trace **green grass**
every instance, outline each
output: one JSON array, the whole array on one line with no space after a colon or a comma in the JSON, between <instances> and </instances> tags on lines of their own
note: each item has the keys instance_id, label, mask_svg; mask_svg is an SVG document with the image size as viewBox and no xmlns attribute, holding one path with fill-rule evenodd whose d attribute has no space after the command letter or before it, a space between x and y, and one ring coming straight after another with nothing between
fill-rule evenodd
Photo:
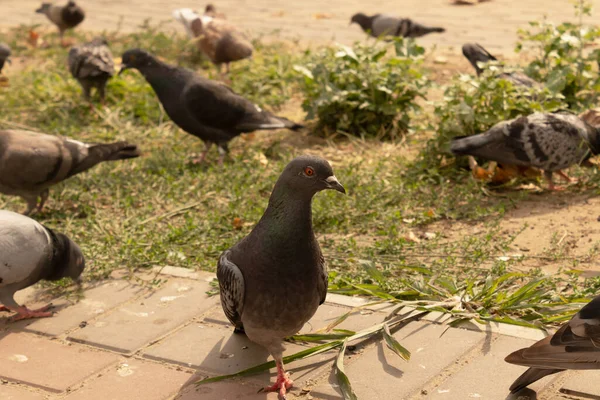
<instances>
[{"instance_id":1,"label":"green grass","mask_svg":"<svg viewBox=\"0 0 600 400\"><path fill-rule=\"evenodd\" d=\"M497 221L531 195L513 188L494 191L459 168L447 175L448 167L435 164L414 168L414 155L424 147L428 134L425 129L436 124L433 115L421 117L422 128L406 137L406 144L354 139L333 141L290 132L259 133L254 137L237 138L231 143L232 161L222 168L216 167L216 150L209 155L209 166L190 165L190 156L203 150L202 142L178 129L165 115L151 89L137 71L130 71L109 81L106 107L93 110L82 100L80 88L65 67L67 50L60 48L30 49L21 41L29 28L20 26L6 38L25 67L10 75L10 88L0 88L0 128L27 128L90 142L125 140L139 145L144 155L138 159L103 164L52 188L47 208L35 218L66 234L80 244L88 260L86 280L103 279L116 269L136 270L166 265L214 271L219 254L247 234L262 214L279 173L294 156L306 153L321 154L332 162L337 175L349 193L344 198L335 193L321 193L314 199L313 222L331 271L331 290L343 293L381 296L406 301L436 302L470 295L477 318L505 317L547 323L542 306L515 308L497 306L502 299L485 285L501 279L500 289L509 296L525 284L544 277L539 269L506 278L507 272L526 268L530 257L500 262L512 239L497 231ZM293 119L302 120L297 79L292 67L311 55L288 45L256 43L255 59L233 65L232 86L242 94ZM182 64L208 76L216 76L216 69L198 56L182 34L158 32L157 27L143 26L136 34L107 33L115 58L125 49L138 46L150 50L170 62ZM569 303L593 294L600 281L579 279L574 272L566 277L549 277L536 287L535 304ZM459 221L486 226L484 233L443 239L442 235L416 243L408 237L410 231L436 230L438 221ZM583 256L577 261L560 252L548 256L568 269L581 262L596 261L596 253ZM592 171L581 171L584 184L570 190L594 193L598 176ZM0 195L0 209L22 210L25 204L18 198ZM240 230L232 222L238 217L243 223ZM45 39L56 44L55 34ZM78 40L91 38L78 33Z\"/></svg>"}]
</instances>

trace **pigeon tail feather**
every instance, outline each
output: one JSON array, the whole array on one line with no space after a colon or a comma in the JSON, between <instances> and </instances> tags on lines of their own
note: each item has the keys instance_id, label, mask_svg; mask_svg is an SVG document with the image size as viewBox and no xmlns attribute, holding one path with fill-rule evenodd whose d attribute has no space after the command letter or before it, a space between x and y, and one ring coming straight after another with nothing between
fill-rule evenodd
<instances>
[{"instance_id":1,"label":"pigeon tail feather","mask_svg":"<svg viewBox=\"0 0 600 400\"><path fill-rule=\"evenodd\" d=\"M529 385L541 379L546 376L557 373L563 371L562 369L549 369L529 368L520 376L515 381L509 388L510 392L514 394L525 388Z\"/></svg>"},{"instance_id":2,"label":"pigeon tail feather","mask_svg":"<svg viewBox=\"0 0 600 400\"><path fill-rule=\"evenodd\" d=\"M473 135L471 136L458 136L453 138L450 147L451 152L455 155L472 155L474 151L488 143L489 138L484 135Z\"/></svg>"}]
</instances>

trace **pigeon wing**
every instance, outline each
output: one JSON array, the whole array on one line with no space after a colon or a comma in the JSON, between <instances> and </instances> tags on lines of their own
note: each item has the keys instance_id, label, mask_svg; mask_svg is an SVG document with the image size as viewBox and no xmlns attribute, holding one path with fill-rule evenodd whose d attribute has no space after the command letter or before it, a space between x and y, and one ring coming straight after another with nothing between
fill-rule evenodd
<instances>
[{"instance_id":1,"label":"pigeon wing","mask_svg":"<svg viewBox=\"0 0 600 400\"><path fill-rule=\"evenodd\" d=\"M229 258L230 251L228 250L220 257L217 268L217 278L219 282L221 303L225 314L231 323L237 328L242 328L241 316L243 311L245 294L245 285L243 276L238 266L233 263Z\"/></svg>"}]
</instances>

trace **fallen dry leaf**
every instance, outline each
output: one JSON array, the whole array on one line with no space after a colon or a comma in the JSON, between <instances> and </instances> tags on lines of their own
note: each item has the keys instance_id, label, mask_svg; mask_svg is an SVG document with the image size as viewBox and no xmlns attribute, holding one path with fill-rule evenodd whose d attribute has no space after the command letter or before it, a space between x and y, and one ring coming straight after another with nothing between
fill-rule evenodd
<instances>
[{"instance_id":1,"label":"fallen dry leaf","mask_svg":"<svg viewBox=\"0 0 600 400\"><path fill-rule=\"evenodd\" d=\"M233 225L234 229L239 230L241 230L244 225L242 219L237 217L233 219Z\"/></svg>"}]
</instances>

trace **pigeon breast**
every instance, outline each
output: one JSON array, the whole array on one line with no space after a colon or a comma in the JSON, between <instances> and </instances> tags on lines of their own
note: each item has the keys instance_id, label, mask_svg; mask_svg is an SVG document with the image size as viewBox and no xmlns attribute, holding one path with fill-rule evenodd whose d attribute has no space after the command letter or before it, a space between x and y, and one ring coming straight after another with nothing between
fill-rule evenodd
<instances>
[{"instance_id":1,"label":"pigeon breast","mask_svg":"<svg viewBox=\"0 0 600 400\"><path fill-rule=\"evenodd\" d=\"M0 287L15 284L29 280L34 273L40 268L41 263L50 261L52 256L52 240L46 229L42 225L31 219L12 212L0 210Z\"/></svg>"}]
</instances>

